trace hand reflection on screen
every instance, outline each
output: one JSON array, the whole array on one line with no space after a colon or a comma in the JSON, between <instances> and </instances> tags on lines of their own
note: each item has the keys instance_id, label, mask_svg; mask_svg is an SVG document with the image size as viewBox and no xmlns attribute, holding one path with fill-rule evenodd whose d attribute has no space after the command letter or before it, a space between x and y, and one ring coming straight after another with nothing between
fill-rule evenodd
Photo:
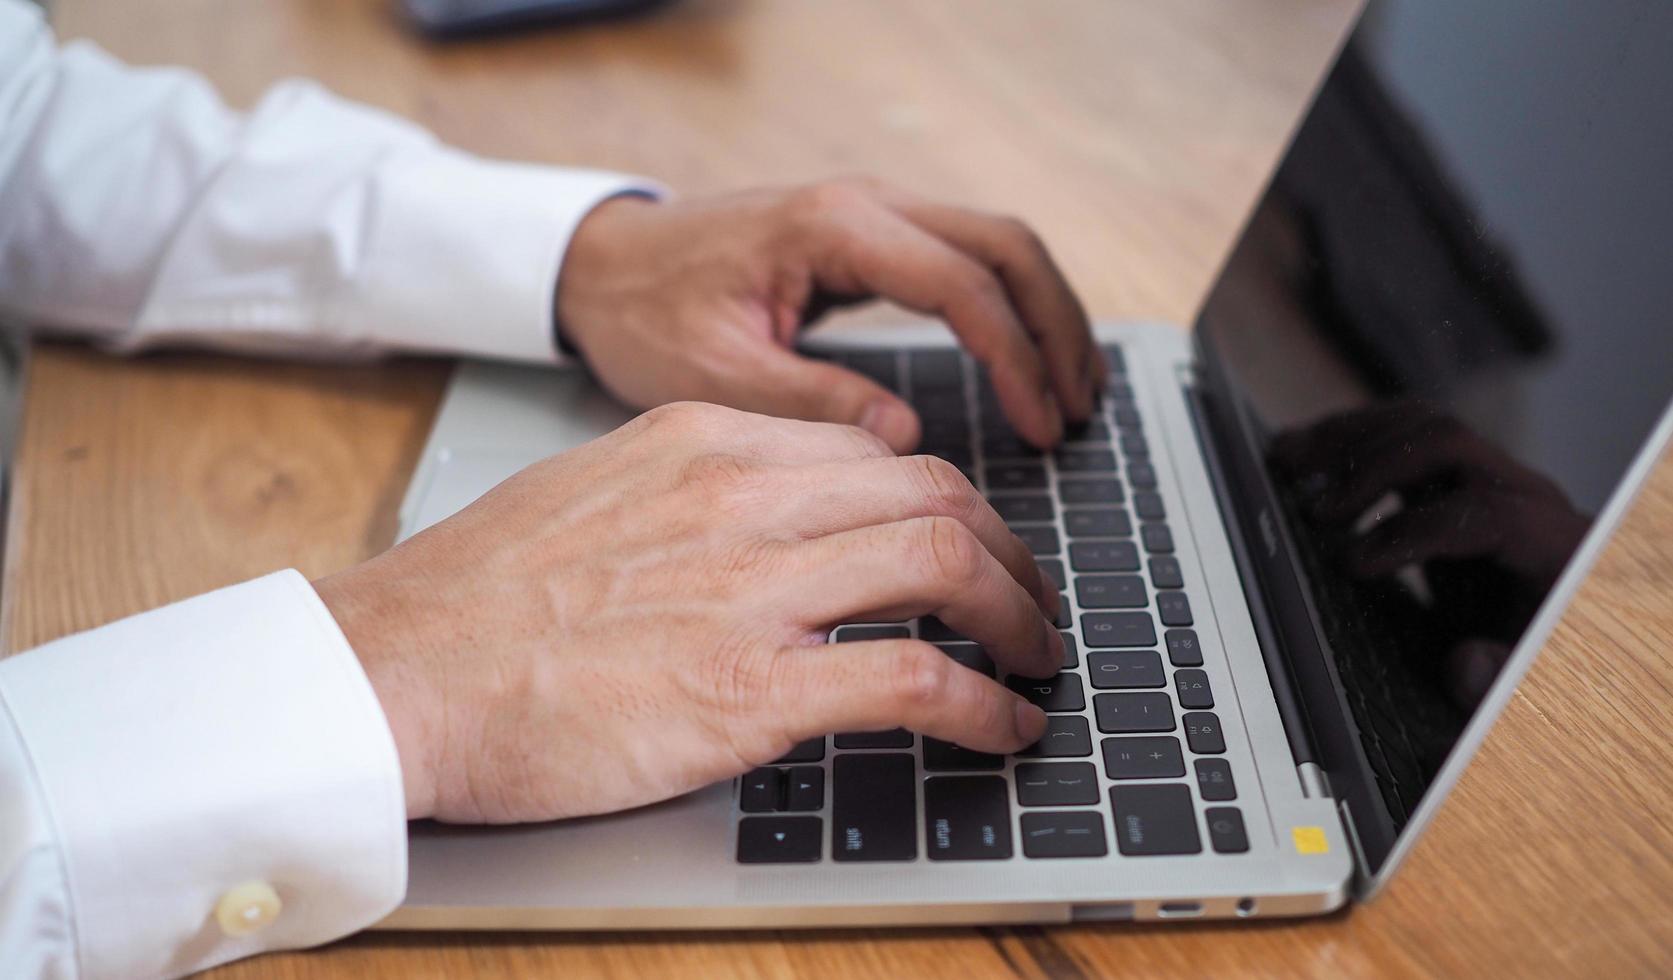
<instances>
[{"instance_id":1,"label":"hand reflection on screen","mask_svg":"<svg viewBox=\"0 0 1673 980\"><path fill-rule=\"evenodd\" d=\"M1278 470L1289 477L1304 518L1317 526L1332 558L1355 579L1366 581L1418 573L1431 620L1449 640L1445 676L1450 695L1464 708L1472 707L1489 687L1515 641L1590 525L1552 481L1525 466L1454 417L1415 402L1396 402L1339 414L1277 436L1270 447Z\"/></svg>"}]
</instances>

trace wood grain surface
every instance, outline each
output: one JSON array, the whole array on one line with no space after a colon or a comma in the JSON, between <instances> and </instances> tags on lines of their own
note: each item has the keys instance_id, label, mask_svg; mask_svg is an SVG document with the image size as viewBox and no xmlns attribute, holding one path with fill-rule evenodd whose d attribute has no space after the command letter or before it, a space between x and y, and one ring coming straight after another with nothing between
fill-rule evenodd
<instances>
[{"instance_id":1,"label":"wood grain surface","mask_svg":"<svg viewBox=\"0 0 1673 980\"><path fill-rule=\"evenodd\" d=\"M686 194L865 170L925 192L1024 216L1044 234L1095 315L1188 321L1353 10L1343 0L685 0L648 19L442 47L412 38L385 0L58 0L56 21L65 37L90 37L132 62L189 64L244 106L277 78L299 74L425 123L450 141L485 154L622 169L657 176ZM1304 923L733 934L362 935L317 951L268 956L218 970L221 977L728 976L1652 976L1673 973L1673 695L1673 465L1665 461L1465 779L1392 887L1374 904ZM35 352L18 463L2 623L8 651L287 565L318 576L382 550L447 373L445 363L402 360L354 367L263 363L187 353L118 360L73 345L40 344Z\"/></svg>"}]
</instances>

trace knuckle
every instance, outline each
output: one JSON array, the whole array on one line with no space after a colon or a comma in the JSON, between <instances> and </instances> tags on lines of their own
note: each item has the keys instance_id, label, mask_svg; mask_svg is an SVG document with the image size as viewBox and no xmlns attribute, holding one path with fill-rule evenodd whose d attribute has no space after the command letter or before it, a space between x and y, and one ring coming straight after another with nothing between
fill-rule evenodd
<instances>
[{"instance_id":1,"label":"knuckle","mask_svg":"<svg viewBox=\"0 0 1673 980\"><path fill-rule=\"evenodd\" d=\"M791 193L790 202L792 212L805 223L824 224L863 205L868 195L850 180L830 180L808 185Z\"/></svg>"},{"instance_id":2,"label":"knuckle","mask_svg":"<svg viewBox=\"0 0 1673 980\"><path fill-rule=\"evenodd\" d=\"M908 466L918 487L918 493L927 512L931 514L959 518L967 516L977 505L977 492L962 472L950 462L934 456L921 455L904 458L903 463Z\"/></svg>"},{"instance_id":3,"label":"knuckle","mask_svg":"<svg viewBox=\"0 0 1673 980\"><path fill-rule=\"evenodd\" d=\"M664 404L647 411L642 417L646 426L654 431L662 431L690 435L705 433L717 427L723 410L716 406L700 402L683 401Z\"/></svg>"},{"instance_id":4,"label":"knuckle","mask_svg":"<svg viewBox=\"0 0 1673 980\"><path fill-rule=\"evenodd\" d=\"M721 452L708 452L692 456L682 466L679 480L680 484L696 491L708 498L711 504L748 496L758 478L759 465L740 456Z\"/></svg>"},{"instance_id":5,"label":"knuckle","mask_svg":"<svg viewBox=\"0 0 1673 980\"><path fill-rule=\"evenodd\" d=\"M919 523L919 541L917 551L927 573L933 579L956 585L971 582L980 576L983 568L983 546L963 523L949 517L936 516L922 519Z\"/></svg>"},{"instance_id":6,"label":"knuckle","mask_svg":"<svg viewBox=\"0 0 1673 980\"><path fill-rule=\"evenodd\" d=\"M903 651L900 669L890 675L898 704L932 707L942 705L953 680L952 669L957 666L952 660L932 647L916 644Z\"/></svg>"},{"instance_id":7,"label":"knuckle","mask_svg":"<svg viewBox=\"0 0 1673 980\"><path fill-rule=\"evenodd\" d=\"M1003 236L1012 246L1020 251L1036 254L1040 254L1046 251L1044 242L1040 235L1029 223L1018 217L1010 215L1002 215L998 220Z\"/></svg>"},{"instance_id":8,"label":"knuckle","mask_svg":"<svg viewBox=\"0 0 1673 980\"><path fill-rule=\"evenodd\" d=\"M843 424L838 426L853 444L859 455L874 457L893 457L894 452L887 442L874 433L856 425Z\"/></svg>"}]
</instances>

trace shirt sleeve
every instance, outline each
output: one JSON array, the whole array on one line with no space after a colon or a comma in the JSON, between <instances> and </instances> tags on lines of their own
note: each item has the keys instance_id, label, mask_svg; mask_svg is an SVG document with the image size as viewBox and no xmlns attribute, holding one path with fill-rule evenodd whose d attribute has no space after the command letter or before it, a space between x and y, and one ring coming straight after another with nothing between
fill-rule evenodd
<instances>
[{"instance_id":1,"label":"shirt sleeve","mask_svg":"<svg viewBox=\"0 0 1673 980\"><path fill-rule=\"evenodd\" d=\"M262 951L320 944L363 928L389 913L404 896L406 869L405 804L396 747L370 684L324 603L299 573L286 571L155 610L0 661L0 976L111 978L175 976Z\"/></svg>"},{"instance_id":2,"label":"shirt sleeve","mask_svg":"<svg viewBox=\"0 0 1673 980\"><path fill-rule=\"evenodd\" d=\"M58 48L39 11L16 0L0 0L0 314L20 323L88 334L117 350L188 344L260 353L365 355L394 350L463 354L548 363L562 359L554 340L553 308L557 277L573 230L594 206L613 195L661 193L652 183L612 173L490 161L444 146L426 131L393 115L342 100L304 80L279 83L246 115L229 110L202 77L180 69L126 67L86 42Z\"/></svg>"}]
</instances>

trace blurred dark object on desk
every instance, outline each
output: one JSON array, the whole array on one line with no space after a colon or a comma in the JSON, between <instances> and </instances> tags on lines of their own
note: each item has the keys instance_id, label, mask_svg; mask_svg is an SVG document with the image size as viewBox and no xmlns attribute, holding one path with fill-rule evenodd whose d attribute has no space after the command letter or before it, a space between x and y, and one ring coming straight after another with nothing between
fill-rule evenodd
<instances>
[{"instance_id":1,"label":"blurred dark object on desk","mask_svg":"<svg viewBox=\"0 0 1673 980\"><path fill-rule=\"evenodd\" d=\"M671 0L400 0L409 20L426 35L438 39L484 35L532 27L558 25L639 14L668 4Z\"/></svg>"}]
</instances>

